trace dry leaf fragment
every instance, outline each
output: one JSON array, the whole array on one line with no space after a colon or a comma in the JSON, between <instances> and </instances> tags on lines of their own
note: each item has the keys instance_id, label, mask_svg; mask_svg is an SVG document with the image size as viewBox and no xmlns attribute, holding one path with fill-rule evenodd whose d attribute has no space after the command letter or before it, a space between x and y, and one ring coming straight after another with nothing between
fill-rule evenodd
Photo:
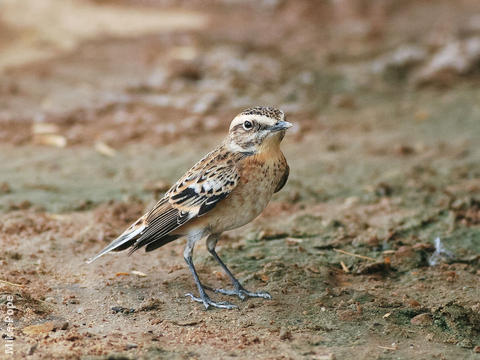
<instances>
[{"instance_id":1,"label":"dry leaf fragment","mask_svg":"<svg viewBox=\"0 0 480 360\"><path fill-rule=\"evenodd\" d=\"M351 256L363 259L372 261L376 261L376 259L367 256L355 254L344 250L334 248L333 250L339 253L340 253Z\"/></svg>"},{"instance_id":2,"label":"dry leaf fragment","mask_svg":"<svg viewBox=\"0 0 480 360\"><path fill-rule=\"evenodd\" d=\"M414 115L415 120L420 122L426 120L431 116L429 112L425 110L418 110Z\"/></svg>"},{"instance_id":3,"label":"dry leaf fragment","mask_svg":"<svg viewBox=\"0 0 480 360\"><path fill-rule=\"evenodd\" d=\"M198 52L194 47L188 46L180 46L173 48L170 52L170 56L176 60L188 61L192 61L193 60L197 57L198 53Z\"/></svg>"},{"instance_id":4,"label":"dry leaf fragment","mask_svg":"<svg viewBox=\"0 0 480 360\"><path fill-rule=\"evenodd\" d=\"M303 242L303 239L299 238L287 237L285 240L288 245L293 245L298 244Z\"/></svg>"},{"instance_id":5,"label":"dry leaf fragment","mask_svg":"<svg viewBox=\"0 0 480 360\"><path fill-rule=\"evenodd\" d=\"M34 144L52 146L62 148L66 146L67 144L67 139L63 136L55 134L36 134L33 139Z\"/></svg>"},{"instance_id":6,"label":"dry leaf fragment","mask_svg":"<svg viewBox=\"0 0 480 360\"><path fill-rule=\"evenodd\" d=\"M131 274L136 275L140 277L144 277L148 276L144 273L136 270L133 270L131 273Z\"/></svg>"},{"instance_id":7,"label":"dry leaf fragment","mask_svg":"<svg viewBox=\"0 0 480 360\"><path fill-rule=\"evenodd\" d=\"M69 215L53 213L48 213L50 214L46 214L49 219L59 221L69 220L72 217Z\"/></svg>"},{"instance_id":8,"label":"dry leaf fragment","mask_svg":"<svg viewBox=\"0 0 480 360\"><path fill-rule=\"evenodd\" d=\"M116 150L111 147L103 142L100 141L95 143L95 150L102 155L109 157L114 157L116 154Z\"/></svg>"},{"instance_id":9,"label":"dry leaf fragment","mask_svg":"<svg viewBox=\"0 0 480 360\"><path fill-rule=\"evenodd\" d=\"M269 281L269 277L265 274L261 274L260 277L260 278L263 282L267 282Z\"/></svg>"},{"instance_id":10,"label":"dry leaf fragment","mask_svg":"<svg viewBox=\"0 0 480 360\"><path fill-rule=\"evenodd\" d=\"M0 279L0 285L5 285L19 287L23 287L24 285L14 283L3 280Z\"/></svg>"},{"instance_id":11,"label":"dry leaf fragment","mask_svg":"<svg viewBox=\"0 0 480 360\"><path fill-rule=\"evenodd\" d=\"M129 276L130 274L126 272L119 272L114 275L116 276Z\"/></svg>"},{"instance_id":12,"label":"dry leaf fragment","mask_svg":"<svg viewBox=\"0 0 480 360\"><path fill-rule=\"evenodd\" d=\"M172 320L174 321L168 321L172 324L178 326L194 326L198 324L203 322L203 320L201 319L199 320L194 320L183 322L179 322Z\"/></svg>"},{"instance_id":13,"label":"dry leaf fragment","mask_svg":"<svg viewBox=\"0 0 480 360\"><path fill-rule=\"evenodd\" d=\"M410 307L419 307L422 305L419 302L413 299L409 299L407 302Z\"/></svg>"},{"instance_id":14,"label":"dry leaf fragment","mask_svg":"<svg viewBox=\"0 0 480 360\"><path fill-rule=\"evenodd\" d=\"M214 271L213 273L216 279L221 280L226 278L226 275L222 272L218 271Z\"/></svg>"},{"instance_id":15,"label":"dry leaf fragment","mask_svg":"<svg viewBox=\"0 0 480 360\"><path fill-rule=\"evenodd\" d=\"M22 333L29 335L34 335L43 333L47 333L53 330L55 326L54 327L54 323L50 321L51 322L46 322L41 324L33 325L28 326L22 329Z\"/></svg>"},{"instance_id":16,"label":"dry leaf fragment","mask_svg":"<svg viewBox=\"0 0 480 360\"><path fill-rule=\"evenodd\" d=\"M32 133L35 134L55 134L59 132L59 128L56 124L48 123L34 123L32 126Z\"/></svg>"}]
</instances>

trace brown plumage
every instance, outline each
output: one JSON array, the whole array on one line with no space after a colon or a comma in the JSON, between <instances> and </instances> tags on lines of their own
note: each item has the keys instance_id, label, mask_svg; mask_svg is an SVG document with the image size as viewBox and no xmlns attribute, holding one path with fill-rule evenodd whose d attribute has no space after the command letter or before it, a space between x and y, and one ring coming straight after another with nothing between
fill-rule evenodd
<instances>
[{"instance_id":1,"label":"brown plumage","mask_svg":"<svg viewBox=\"0 0 480 360\"><path fill-rule=\"evenodd\" d=\"M200 298L187 293L192 299L203 303L206 307L233 308L231 303L215 303L208 296L196 273L192 260L193 247L198 240L206 237L208 249L229 276L234 286L233 290L216 289L216 292L237 296L243 299L247 296L270 298L270 294L263 292L250 292L244 289L215 252L215 245L221 233L241 226L251 221L263 211L274 192L280 191L287 181L289 170L286 160L279 146L290 123L284 121L284 114L280 110L268 107L257 107L246 110L235 117L230 126L229 134L222 144L203 158L178 180L157 204L96 256L90 262L111 251L119 251L129 248L131 253L143 247L149 252L184 235L188 238L184 254L185 259L191 270L200 294Z\"/></svg>"}]
</instances>

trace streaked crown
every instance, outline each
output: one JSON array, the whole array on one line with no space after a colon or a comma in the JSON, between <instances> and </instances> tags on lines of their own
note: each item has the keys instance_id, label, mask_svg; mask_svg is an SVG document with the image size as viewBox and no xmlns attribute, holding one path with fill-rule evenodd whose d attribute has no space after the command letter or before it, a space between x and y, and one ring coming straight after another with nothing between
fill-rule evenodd
<instances>
[{"instance_id":1,"label":"streaked crown","mask_svg":"<svg viewBox=\"0 0 480 360\"><path fill-rule=\"evenodd\" d=\"M237 125L241 124L247 120L253 120L260 124L266 125L266 127L274 125L276 122L284 120L285 116L284 112L276 108L265 106L258 106L247 109L243 111L235 117L231 123L230 127L230 131Z\"/></svg>"}]
</instances>

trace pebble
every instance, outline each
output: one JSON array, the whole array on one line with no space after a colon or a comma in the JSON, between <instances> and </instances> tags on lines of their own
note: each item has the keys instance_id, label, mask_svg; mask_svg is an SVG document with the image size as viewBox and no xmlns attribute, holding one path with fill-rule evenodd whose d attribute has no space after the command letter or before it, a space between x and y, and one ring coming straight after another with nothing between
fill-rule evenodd
<instances>
[{"instance_id":1,"label":"pebble","mask_svg":"<svg viewBox=\"0 0 480 360\"><path fill-rule=\"evenodd\" d=\"M69 326L69 322L67 321L62 322L60 323L58 328L61 330L67 330Z\"/></svg>"},{"instance_id":2,"label":"pebble","mask_svg":"<svg viewBox=\"0 0 480 360\"><path fill-rule=\"evenodd\" d=\"M291 332L287 329L284 327L283 326L280 330L280 332L279 336L281 340L287 340L291 339Z\"/></svg>"},{"instance_id":3,"label":"pebble","mask_svg":"<svg viewBox=\"0 0 480 360\"><path fill-rule=\"evenodd\" d=\"M0 193L7 194L7 193L11 193L11 188L9 184L10 183L5 182L1 182L3 183L0 183Z\"/></svg>"},{"instance_id":4,"label":"pebble","mask_svg":"<svg viewBox=\"0 0 480 360\"><path fill-rule=\"evenodd\" d=\"M428 313L423 313L413 317L410 321L411 325L427 326L432 324L433 320L432 321L432 316Z\"/></svg>"},{"instance_id":5,"label":"pebble","mask_svg":"<svg viewBox=\"0 0 480 360\"><path fill-rule=\"evenodd\" d=\"M417 85L421 85L427 83L445 84L451 82L452 75L465 75L474 69L480 58L480 36L462 40L457 40L448 43L442 48L437 51L426 65L421 68L414 80Z\"/></svg>"},{"instance_id":6,"label":"pebble","mask_svg":"<svg viewBox=\"0 0 480 360\"><path fill-rule=\"evenodd\" d=\"M28 355L33 355L38 346L37 342L36 344L33 345L29 348Z\"/></svg>"},{"instance_id":7,"label":"pebble","mask_svg":"<svg viewBox=\"0 0 480 360\"><path fill-rule=\"evenodd\" d=\"M114 313L122 313L127 314L136 312L135 311L135 309L131 308L132 309L128 309L124 307L118 306L114 306L110 308L113 312Z\"/></svg>"}]
</instances>

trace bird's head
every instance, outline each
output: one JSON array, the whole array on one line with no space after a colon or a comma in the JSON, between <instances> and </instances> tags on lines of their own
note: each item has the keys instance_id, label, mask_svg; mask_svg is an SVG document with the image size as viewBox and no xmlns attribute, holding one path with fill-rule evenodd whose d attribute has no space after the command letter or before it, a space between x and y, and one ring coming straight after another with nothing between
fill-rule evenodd
<instances>
[{"instance_id":1,"label":"bird's head","mask_svg":"<svg viewBox=\"0 0 480 360\"><path fill-rule=\"evenodd\" d=\"M285 115L281 110L271 107L260 106L245 110L236 116L231 123L226 143L230 150L238 152L250 153L254 154L270 150L274 147L278 147L285 134L285 131L293 125L285 120Z\"/></svg>"}]
</instances>

